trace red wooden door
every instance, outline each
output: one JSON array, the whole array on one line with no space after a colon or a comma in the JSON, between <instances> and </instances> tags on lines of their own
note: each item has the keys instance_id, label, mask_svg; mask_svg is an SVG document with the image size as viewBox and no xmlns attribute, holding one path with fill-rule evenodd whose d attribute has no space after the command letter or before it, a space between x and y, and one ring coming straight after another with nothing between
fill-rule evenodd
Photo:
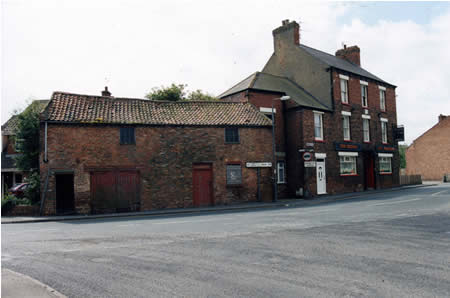
<instances>
[{"instance_id":1,"label":"red wooden door","mask_svg":"<svg viewBox=\"0 0 450 298\"><path fill-rule=\"evenodd\" d=\"M371 188L375 188L375 184L374 165L374 159L372 154L366 154L365 157L365 169L366 185L366 189Z\"/></svg>"},{"instance_id":2,"label":"red wooden door","mask_svg":"<svg viewBox=\"0 0 450 298\"><path fill-rule=\"evenodd\" d=\"M200 164L198 165L194 165L193 170L193 203L195 207L209 206L213 204L213 192L212 185L213 187L212 178L212 168L210 164Z\"/></svg>"}]
</instances>

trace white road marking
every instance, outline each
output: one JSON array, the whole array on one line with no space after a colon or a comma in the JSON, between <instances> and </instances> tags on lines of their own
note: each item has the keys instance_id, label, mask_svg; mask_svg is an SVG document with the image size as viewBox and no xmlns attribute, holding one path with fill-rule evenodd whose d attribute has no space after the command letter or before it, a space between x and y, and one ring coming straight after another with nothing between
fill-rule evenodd
<instances>
[{"instance_id":1,"label":"white road marking","mask_svg":"<svg viewBox=\"0 0 450 298\"><path fill-rule=\"evenodd\" d=\"M420 200L422 200L422 198L414 198L416 199L412 199L397 201L391 202L387 202L375 204L368 205L371 206L377 206L386 205L397 204L402 203L415 201Z\"/></svg>"},{"instance_id":2,"label":"white road marking","mask_svg":"<svg viewBox=\"0 0 450 298\"><path fill-rule=\"evenodd\" d=\"M435 196L442 193L446 192L448 190L444 190L436 193L431 194L431 196Z\"/></svg>"}]
</instances>

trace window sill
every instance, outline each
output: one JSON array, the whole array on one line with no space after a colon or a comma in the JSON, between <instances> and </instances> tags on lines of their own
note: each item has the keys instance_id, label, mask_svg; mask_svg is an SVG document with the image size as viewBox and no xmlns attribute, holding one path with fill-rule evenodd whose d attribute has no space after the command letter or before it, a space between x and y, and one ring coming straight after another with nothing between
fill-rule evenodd
<instances>
[{"instance_id":1,"label":"window sill","mask_svg":"<svg viewBox=\"0 0 450 298\"><path fill-rule=\"evenodd\" d=\"M364 144L372 144L372 142L370 141L363 141Z\"/></svg>"},{"instance_id":2,"label":"window sill","mask_svg":"<svg viewBox=\"0 0 450 298\"><path fill-rule=\"evenodd\" d=\"M348 103L346 103L341 101L342 105L348 106L352 106Z\"/></svg>"},{"instance_id":3,"label":"window sill","mask_svg":"<svg viewBox=\"0 0 450 298\"><path fill-rule=\"evenodd\" d=\"M381 175L392 175L392 172L384 172L382 173L378 173Z\"/></svg>"},{"instance_id":4,"label":"window sill","mask_svg":"<svg viewBox=\"0 0 450 298\"><path fill-rule=\"evenodd\" d=\"M282 185L287 184L287 182L277 182L277 184Z\"/></svg>"},{"instance_id":5,"label":"window sill","mask_svg":"<svg viewBox=\"0 0 450 298\"><path fill-rule=\"evenodd\" d=\"M240 142L226 142L223 144L240 144Z\"/></svg>"},{"instance_id":6,"label":"window sill","mask_svg":"<svg viewBox=\"0 0 450 298\"><path fill-rule=\"evenodd\" d=\"M317 142L322 143L326 142L322 139L315 139L314 141Z\"/></svg>"},{"instance_id":7,"label":"window sill","mask_svg":"<svg viewBox=\"0 0 450 298\"><path fill-rule=\"evenodd\" d=\"M227 184L226 187L229 188L240 188L244 186L241 184Z\"/></svg>"},{"instance_id":8,"label":"window sill","mask_svg":"<svg viewBox=\"0 0 450 298\"><path fill-rule=\"evenodd\" d=\"M344 139L344 142L352 142L352 140L350 139Z\"/></svg>"},{"instance_id":9,"label":"window sill","mask_svg":"<svg viewBox=\"0 0 450 298\"><path fill-rule=\"evenodd\" d=\"M345 177L350 177L348 176L352 177L359 176L358 174L340 174L340 176Z\"/></svg>"},{"instance_id":10,"label":"window sill","mask_svg":"<svg viewBox=\"0 0 450 298\"><path fill-rule=\"evenodd\" d=\"M384 142L382 142L382 145L388 145L390 143Z\"/></svg>"}]
</instances>

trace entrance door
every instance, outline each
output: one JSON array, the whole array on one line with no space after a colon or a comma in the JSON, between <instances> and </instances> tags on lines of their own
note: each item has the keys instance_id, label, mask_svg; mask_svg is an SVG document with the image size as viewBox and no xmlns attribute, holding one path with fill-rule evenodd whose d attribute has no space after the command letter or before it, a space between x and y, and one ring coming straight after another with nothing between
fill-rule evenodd
<instances>
[{"instance_id":1,"label":"entrance door","mask_svg":"<svg viewBox=\"0 0 450 298\"><path fill-rule=\"evenodd\" d=\"M213 192L212 185L213 187L212 178L212 168L211 164L199 164L193 166L193 203L195 207L209 206L213 204Z\"/></svg>"},{"instance_id":2,"label":"entrance door","mask_svg":"<svg viewBox=\"0 0 450 298\"><path fill-rule=\"evenodd\" d=\"M326 194L326 177L325 160L323 159L317 159L316 162L316 171L317 189L317 193L318 195L322 194Z\"/></svg>"},{"instance_id":3,"label":"entrance door","mask_svg":"<svg viewBox=\"0 0 450 298\"><path fill-rule=\"evenodd\" d=\"M365 153L367 154L364 154L365 177L365 188L368 189L373 189L375 188L375 184L374 165L374 158L373 154L369 153Z\"/></svg>"},{"instance_id":4,"label":"entrance door","mask_svg":"<svg viewBox=\"0 0 450 298\"><path fill-rule=\"evenodd\" d=\"M55 174L56 182L56 210L58 214L73 213L75 208L74 199L74 178L73 174Z\"/></svg>"}]
</instances>

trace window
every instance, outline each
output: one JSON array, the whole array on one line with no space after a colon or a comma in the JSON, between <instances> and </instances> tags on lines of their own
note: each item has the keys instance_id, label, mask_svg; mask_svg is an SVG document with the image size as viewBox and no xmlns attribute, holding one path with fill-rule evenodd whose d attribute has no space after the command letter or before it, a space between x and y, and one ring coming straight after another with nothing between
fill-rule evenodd
<instances>
[{"instance_id":1,"label":"window","mask_svg":"<svg viewBox=\"0 0 450 298\"><path fill-rule=\"evenodd\" d=\"M233 164L231 165L227 165L226 168L226 173L227 185L241 185L242 183L242 176L241 165L237 165Z\"/></svg>"},{"instance_id":2,"label":"window","mask_svg":"<svg viewBox=\"0 0 450 298\"><path fill-rule=\"evenodd\" d=\"M342 103L344 103L348 104L348 78L346 79L341 77L340 81L341 95L341 99Z\"/></svg>"},{"instance_id":3,"label":"window","mask_svg":"<svg viewBox=\"0 0 450 298\"><path fill-rule=\"evenodd\" d=\"M345 115L341 116L343 117L343 132L344 140L349 140L351 139L350 132L350 116Z\"/></svg>"},{"instance_id":4,"label":"window","mask_svg":"<svg viewBox=\"0 0 450 298\"><path fill-rule=\"evenodd\" d=\"M363 141L366 142L370 142L370 124L369 119L363 119Z\"/></svg>"},{"instance_id":5,"label":"window","mask_svg":"<svg viewBox=\"0 0 450 298\"><path fill-rule=\"evenodd\" d=\"M323 141L323 113L319 112L314 112L314 132L315 140Z\"/></svg>"},{"instance_id":6,"label":"window","mask_svg":"<svg viewBox=\"0 0 450 298\"><path fill-rule=\"evenodd\" d=\"M379 165L380 173L383 174L392 173L391 157L379 157Z\"/></svg>"},{"instance_id":7,"label":"window","mask_svg":"<svg viewBox=\"0 0 450 298\"><path fill-rule=\"evenodd\" d=\"M380 89L382 88L381 86L379 91L380 93L380 108L382 111L386 111L386 98L385 100L386 93L385 89Z\"/></svg>"},{"instance_id":8,"label":"window","mask_svg":"<svg viewBox=\"0 0 450 298\"><path fill-rule=\"evenodd\" d=\"M367 88L368 86L364 84L361 84L361 90L362 106L364 107L368 107L368 93Z\"/></svg>"},{"instance_id":9,"label":"window","mask_svg":"<svg viewBox=\"0 0 450 298\"><path fill-rule=\"evenodd\" d=\"M357 174L356 165L356 156L340 156L340 174L343 175L355 175Z\"/></svg>"},{"instance_id":10,"label":"window","mask_svg":"<svg viewBox=\"0 0 450 298\"><path fill-rule=\"evenodd\" d=\"M135 144L135 128L133 127L121 127L120 130L120 144Z\"/></svg>"},{"instance_id":11,"label":"window","mask_svg":"<svg viewBox=\"0 0 450 298\"><path fill-rule=\"evenodd\" d=\"M225 128L225 143L239 143L239 132L237 127L229 127Z\"/></svg>"},{"instance_id":12,"label":"window","mask_svg":"<svg viewBox=\"0 0 450 298\"><path fill-rule=\"evenodd\" d=\"M382 143L387 143L387 121L383 121L382 119L381 125L382 141Z\"/></svg>"},{"instance_id":13,"label":"window","mask_svg":"<svg viewBox=\"0 0 450 298\"><path fill-rule=\"evenodd\" d=\"M277 164L277 175L278 181L276 181L280 184L282 184L286 182L285 175L285 162L283 161L278 161Z\"/></svg>"}]
</instances>

